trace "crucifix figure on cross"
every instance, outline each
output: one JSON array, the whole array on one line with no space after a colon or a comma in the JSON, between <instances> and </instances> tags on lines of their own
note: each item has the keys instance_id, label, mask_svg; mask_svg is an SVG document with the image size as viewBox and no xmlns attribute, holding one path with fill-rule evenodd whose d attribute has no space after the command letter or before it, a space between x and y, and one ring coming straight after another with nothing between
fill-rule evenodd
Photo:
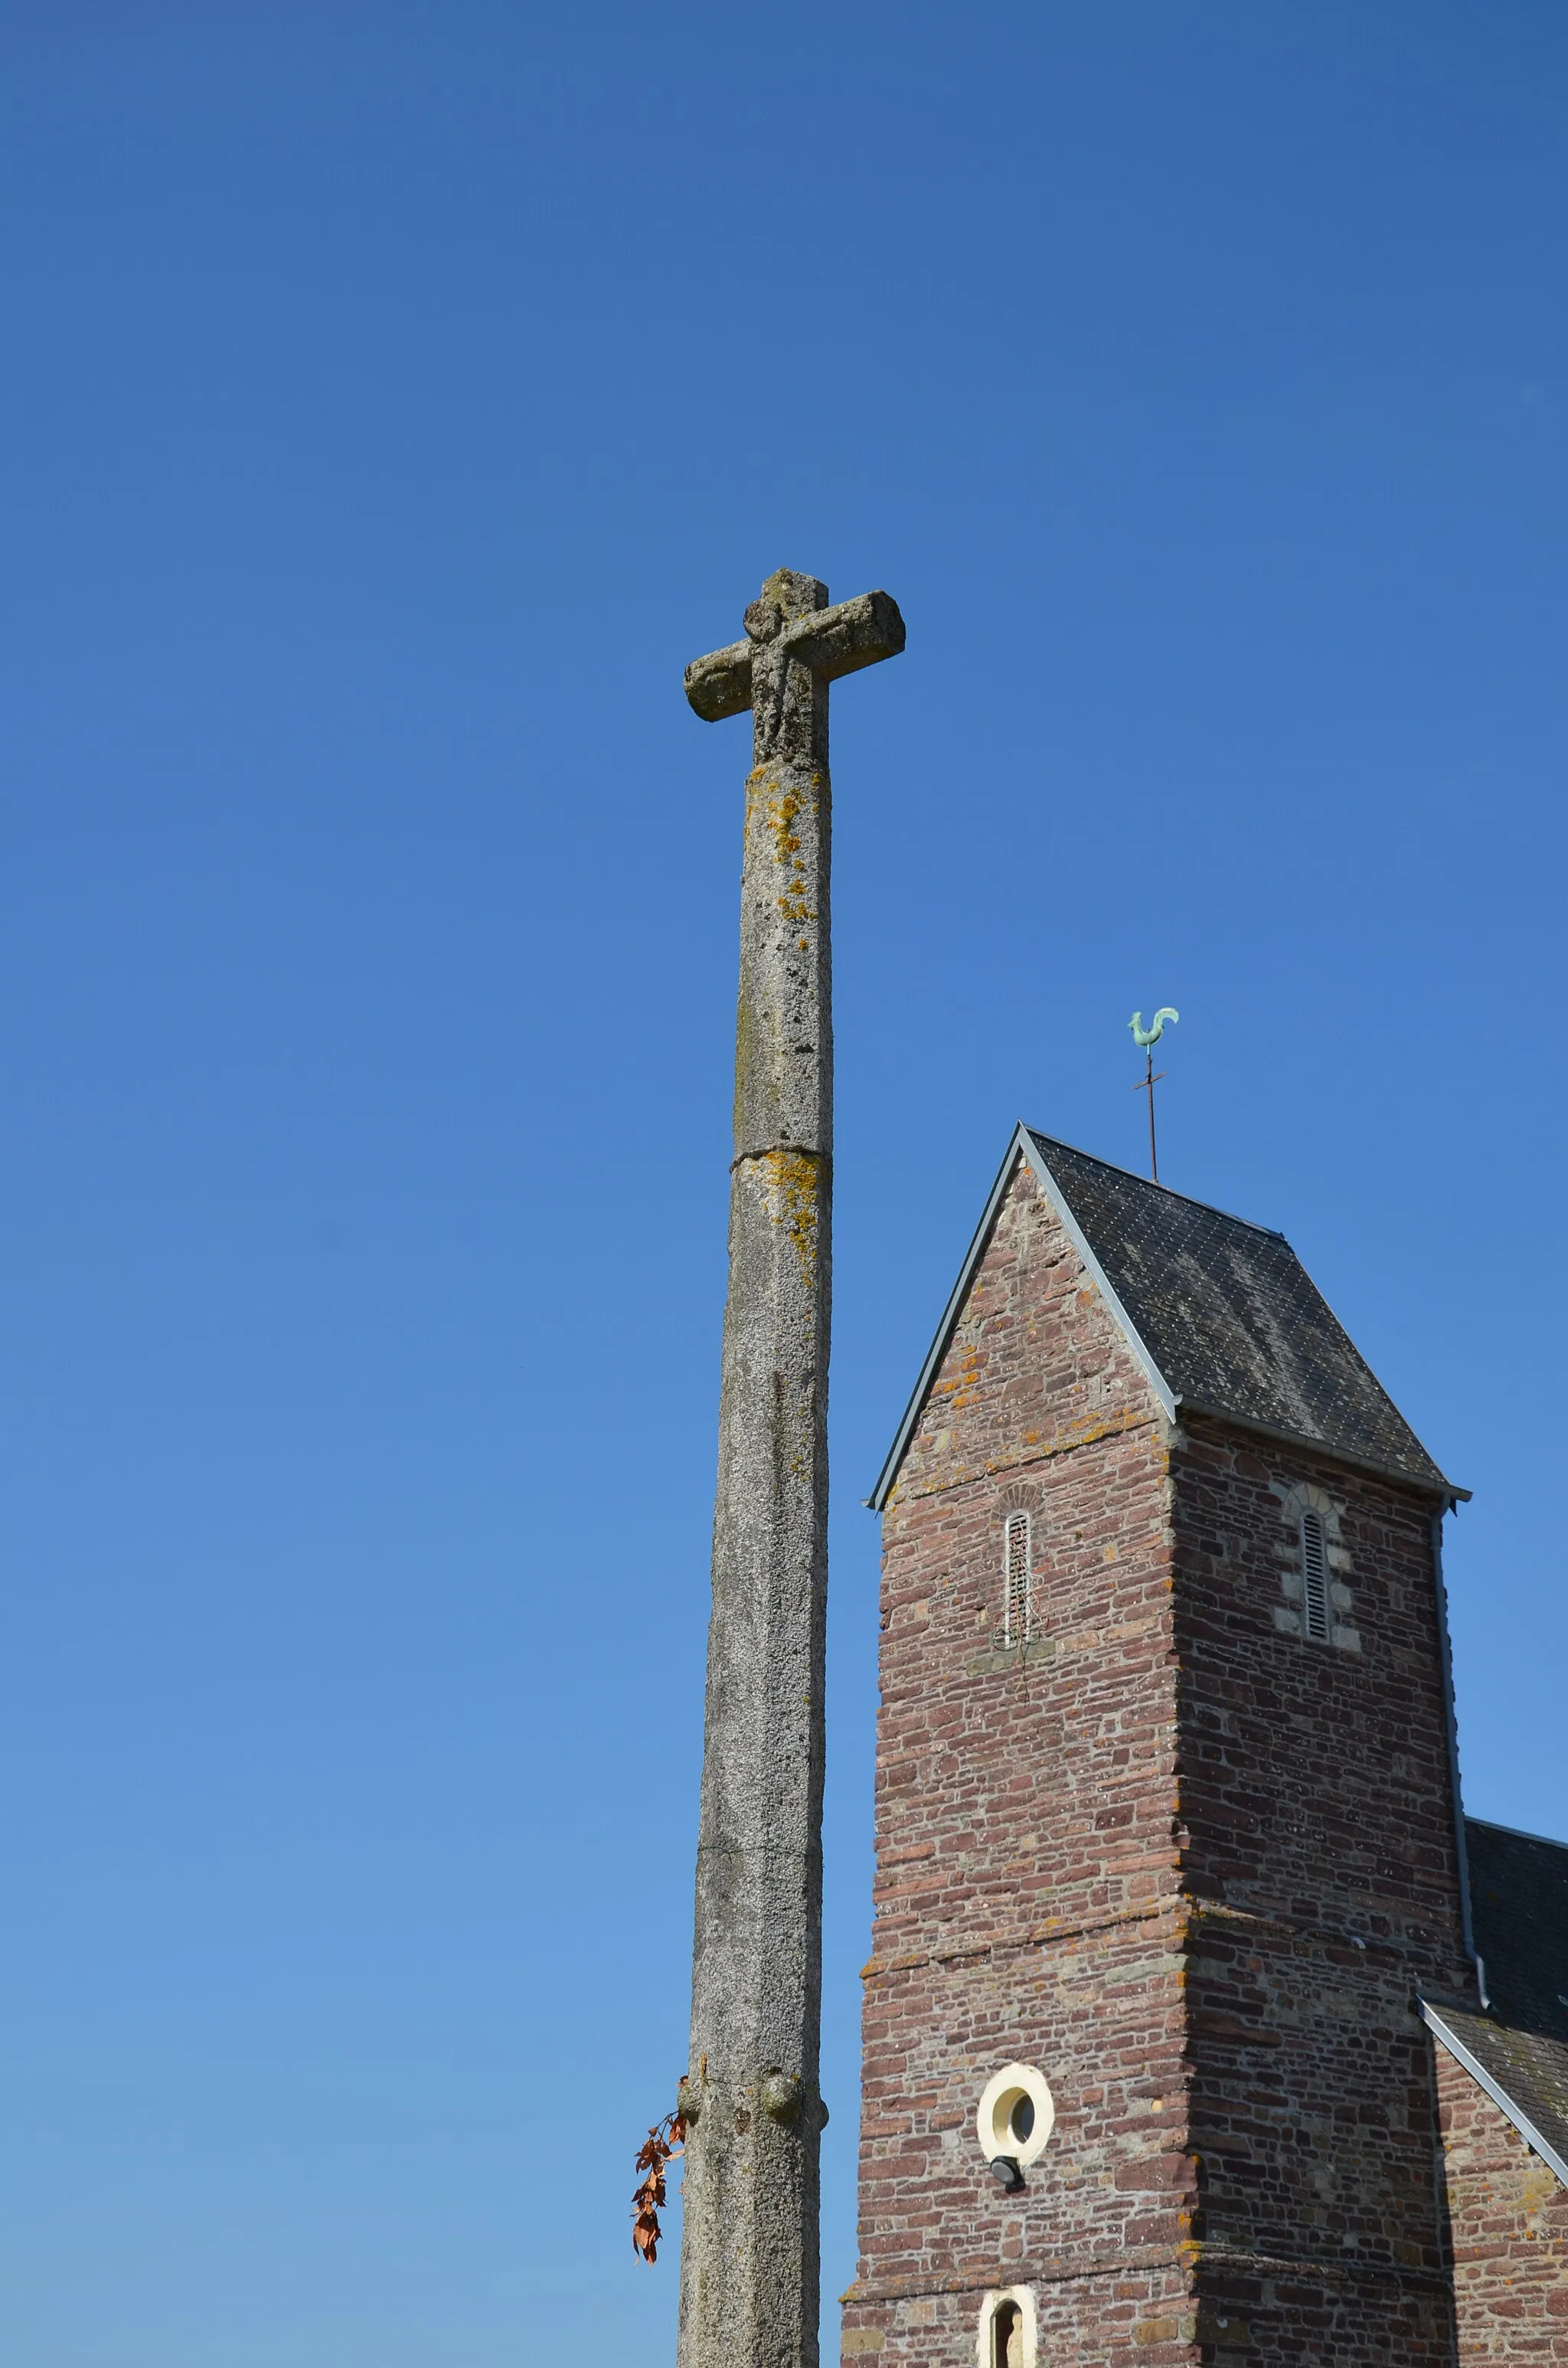
<instances>
[{"instance_id":1,"label":"crucifix figure on cross","mask_svg":"<svg viewBox=\"0 0 1568 2368\"><path fill-rule=\"evenodd\" d=\"M827 765L827 687L834 679L903 652L905 632L898 608L888 594L878 590L830 607L825 585L807 576L781 569L766 582L759 598L744 612L745 639L694 662L686 669L685 687L689 704L705 721L720 721L751 709L754 721L754 763L774 756Z\"/></svg>"},{"instance_id":2,"label":"crucifix figure on cross","mask_svg":"<svg viewBox=\"0 0 1568 2368\"><path fill-rule=\"evenodd\" d=\"M819 2068L832 1121L828 699L833 680L903 651L905 632L895 602L880 590L835 606L817 579L783 569L744 612L745 638L687 667L686 696L705 721L753 712L753 764L746 784L730 1226L696 1896L690 2055L677 2101L686 2127L678 2368L816 2368L818 2292Z\"/></svg>"}]
</instances>

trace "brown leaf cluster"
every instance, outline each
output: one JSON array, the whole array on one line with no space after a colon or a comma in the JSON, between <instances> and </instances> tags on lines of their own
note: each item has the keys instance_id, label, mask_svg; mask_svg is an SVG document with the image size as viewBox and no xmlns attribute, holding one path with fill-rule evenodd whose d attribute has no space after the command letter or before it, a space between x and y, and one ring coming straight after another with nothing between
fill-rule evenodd
<instances>
[{"instance_id":1,"label":"brown leaf cluster","mask_svg":"<svg viewBox=\"0 0 1568 2368\"><path fill-rule=\"evenodd\" d=\"M685 2119L676 2110L650 2129L633 2168L645 2174L632 2199L632 2239L635 2249L647 2263L653 2264L662 2233L658 2211L666 2203L665 2166L680 2156L687 2133Z\"/></svg>"}]
</instances>

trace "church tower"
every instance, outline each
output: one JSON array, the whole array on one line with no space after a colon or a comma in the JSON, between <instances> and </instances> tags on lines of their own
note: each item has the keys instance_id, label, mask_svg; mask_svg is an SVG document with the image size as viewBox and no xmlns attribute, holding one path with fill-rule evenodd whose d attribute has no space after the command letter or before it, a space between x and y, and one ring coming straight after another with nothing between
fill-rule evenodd
<instances>
[{"instance_id":1,"label":"church tower","mask_svg":"<svg viewBox=\"0 0 1568 2368\"><path fill-rule=\"evenodd\" d=\"M1452 2368L1455 2342L1451 2255L1432 2038L1421 2009L1475 2010L1440 1567L1440 1521L1456 1497L1279 1236L1019 1128L872 1499L884 1519L874 1943L865 1979L859 2270L844 2305L844 2359L874 2368L1171 2368L1181 2362Z\"/></svg>"}]
</instances>

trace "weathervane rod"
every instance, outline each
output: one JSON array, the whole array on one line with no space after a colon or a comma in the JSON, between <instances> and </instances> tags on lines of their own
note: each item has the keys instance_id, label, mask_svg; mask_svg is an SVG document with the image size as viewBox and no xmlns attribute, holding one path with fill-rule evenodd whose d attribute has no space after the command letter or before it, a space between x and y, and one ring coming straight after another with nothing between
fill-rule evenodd
<instances>
[{"instance_id":1,"label":"weathervane rod","mask_svg":"<svg viewBox=\"0 0 1568 2368\"><path fill-rule=\"evenodd\" d=\"M1148 1109L1152 1180L1158 1184L1157 1154L1153 1087L1167 1073L1154 1073L1153 1067L1153 1046L1162 1037L1165 1021L1176 1022L1180 1016L1174 1008L1163 1007L1155 1014L1152 1027L1147 1031L1142 1028L1141 1012L1135 1012L1129 1025L1138 1046L1146 1052L1146 1076L1132 1089L1146 1091L1149 1097Z\"/></svg>"},{"instance_id":2,"label":"weathervane rod","mask_svg":"<svg viewBox=\"0 0 1568 2368\"><path fill-rule=\"evenodd\" d=\"M1158 1183L1157 1155L1153 1086L1158 1081L1153 1070L1153 1055L1151 1051L1146 1056L1146 1079L1133 1090L1146 1090L1149 1096L1148 1110L1152 1179ZM1158 1074L1162 1079L1165 1073Z\"/></svg>"}]
</instances>

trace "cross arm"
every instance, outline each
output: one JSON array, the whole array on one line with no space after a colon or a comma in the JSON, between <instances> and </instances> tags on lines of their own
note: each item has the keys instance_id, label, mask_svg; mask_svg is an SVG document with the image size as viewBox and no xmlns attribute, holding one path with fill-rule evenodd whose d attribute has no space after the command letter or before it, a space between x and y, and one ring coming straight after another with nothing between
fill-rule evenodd
<instances>
[{"instance_id":1,"label":"cross arm","mask_svg":"<svg viewBox=\"0 0 1568 2368\"><path fill-rule=\"evenodd\" d=\"M693 662L685 670L685 691L691 708L705 721L718 721L743 712L752 705L754 646L773 647L805 664L824 683L903 652L906 631L895 600L879 590L783 621L778 608L762 601L747 612L748 638Z\"/></svg>"},{"instance_id":2,"label":"cross arm","mask_svg":"<svg viewBox=\"0 0 1568 2368\"><path fill-rule=\"evenodd\" d=\"M804 617L785 630L784 639L792 655L801 656L820 678L830 681L904 651L905 628L896 602L885 591L876 590Z\"/></svg>"},{"instance_id":3,"label":"cross arm","mask_svg":"<svg viewBox=\"0 0 1568 2368\"><path fill-rule=\"evenodd\" d=\"M702 720L720 721L749 709L752 698L752 644L747 639L692 662L685 670L685 689L689 704Z\"/></svg>"}]
</instances>

